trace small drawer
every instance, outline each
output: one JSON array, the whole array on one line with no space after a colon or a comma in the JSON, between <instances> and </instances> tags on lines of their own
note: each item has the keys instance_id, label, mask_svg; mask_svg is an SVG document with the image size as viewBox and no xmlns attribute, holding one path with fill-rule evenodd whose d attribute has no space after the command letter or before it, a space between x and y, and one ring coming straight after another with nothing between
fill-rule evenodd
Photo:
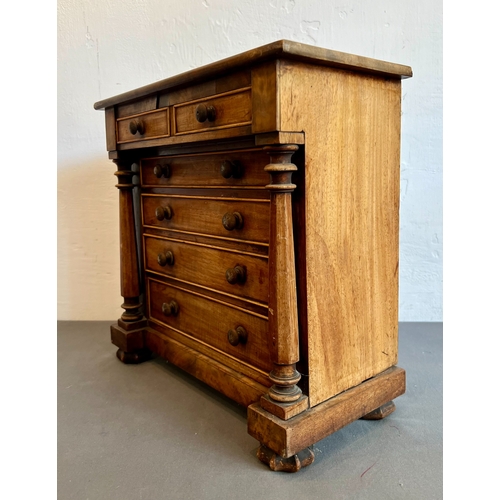
<instances>
[{"instance_id":1,"label":"small drawer","mask_svg":"<svg viewBox=\"0 0 500 500\"><path fill-rule=\"evenodd\" d=\"M142 179L141 184L145 187L155 187L159 186L172 187L246 187L266 186L270 182L268 173L264 172L264 167L270 162L269 155L261 150L255 151L238 151L223 153L182 156L161 157L142 160L141 165L141 173Z\"/></svg>"},{"instance_id":2,"label":"small drawer","mask_svg":"<svg viewBox=\"0 0 500 500\"><path fill-rule=\"evenodd\" d=\"M252 123L252 113L251 90L249 86L247 88L216 95L212 97L200 99L176 105L173 107L174 113L174 134L178 135L249 125Z\"/></svg>"},{"instance_id":3,"label":"small drawer","mask_svg":"<svg viewBox=\"0 0 500 500\"><path fill-rule=\"evenodd\" d=\"M195 233L223 238L267 243L269 239L269 220L270 204L268 200L255 200L251 201L243 199L223 199L200 197L190 197L144 194L142 197L143 225L176 231Z\"/></svg>"},{"instance_id":4,"label":"small drawer","mask_svg":"<svg viewBox=\"0 0 500 500\"><path fill-rule=\"evenodd\" d=\"M169 108L162 109L148 112L121 119L117 119L116 123L117 143L124 143L164 137L170 136L169 123Z\"/></svg>"},{"instance_id":5,"label":"small drawer","mask_svg":"<svg viewBox=\"0 0 500 500\"><path fill-rule=\"evenodd\" d=\"M252 301L267 303L269 290L268 273L268 262L267 258L254 255L238 253L216 247L145 235L144 239L145 247L145 263L146 271L151 271L185 282Z\"/></svg>"},{"instance_id":6,"label":"small drawer","mask_svg":"<svg viewBox=\"0 0 500 500\"><path fill-rule=\"evenodd\" d=\"M205 296L152 280L148 278L148 293L150 317L159 322L213 347L227 354L252 365L265 371L270 371L272 367L269 352L267 336L268 330L268 320L259 315L250 313Z\"/></svg>"}]
</instances>

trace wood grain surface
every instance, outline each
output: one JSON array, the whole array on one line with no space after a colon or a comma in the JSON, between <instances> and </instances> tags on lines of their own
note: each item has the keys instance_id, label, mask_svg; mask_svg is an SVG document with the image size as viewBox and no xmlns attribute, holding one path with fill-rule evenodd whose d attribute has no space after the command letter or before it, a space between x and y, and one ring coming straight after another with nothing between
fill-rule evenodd
<instances>
[{"instance_id":1,"label":"wood grain surface","mask_svg":"<svg viewBox=\"0 0 500 500\"><path fill-rule=\"evenodd\" d=\"M143 194L142 199L143 223L146 227L151 226L173 230L208 234L236 240L263 242L269 242L269 204L268 200L230 199L219 199L215 197L197 197L193 195L184 197L179 195L153 195ZM229 230L223 225L224 215L239 213L243 221L242 227ZM158 220L155 211L159 208L171 208L171 219Z\"/></svg>"},{"instance_id":2,"label":"wood grain surface","mask_svg":"<svg viewBox=\"0 0 500 500\"><path fill-rule=\"evenodd\" d=\"M230 188L239 189L243 187L250 187L254 188L263 187L269 182L269 175L262 169L268 159L267 154L260 149L243 150L220 153L190 155L168 156L145 159L141 161L141 178L143 187L154 187L158 186L171 187L199 187ZM240 166L240 175L224 178L221 173L221 166L225 162L237 162ZM154 173L155 165L168 166L170 173L169 177L158 178Z\"/></svg>"},{"instance_id":3,"label":"wood grain surface","mask_svg":"<svg viewBox=\"0 0 500 500\"><path fill-rule=\"evenodd\" d=\"M309 394L312 407L397 363L398 274L399 194L400 81L287 61L280 63L280 92L281 128L285 130L304 130L306 138L304 212L305 237L303 252L305 256L307 297L307 332L309 371Z\"/></svg>"},{"instance_id":4,"label":"wood grain surface","mask_svg":"<svg viewBox=\"0 0 500 500\"><path fill-rule=\"evenodd\" d=\"M132 117L121 119L117 119L116 126L117 130L116 134L117 138L117 143L119 144L163 137L170 135L169 112L169 108L166 108L135 115ZM131 122L138 122L138 121L142 122L145 128L145 132L142 134L138 133L132 134L129 128Z\"/></svg>"},{"instance_id":5,"label":"wood grain surface","mask_svg":"<svg viewBox=\"0 0 500 500\"><path fill-rule=\"evenodd\" d=\"M251 124L252 118L252 111L251 90L248 88L243 90L238 90L202 99L180 104L173 107L174 125L174 134L177 135L241 126ZM215 111L215 117L214 121L207 120L200 123L196 118L196 109L201 104L214 107Z\"/></svg>"},{"instance_id":6,"label":"wood grain surface","mask_svg":"<svg viewBox=\"0 0 500 500\"><path fill-rule=\"evenodd\" d=\"M268 275L268 262L266 257L260 256L248 255L213 246L202 245L175 240L145 235L144 240L145 270L150 271L168 276L177 280L195 284L239 297L267 303L269 294ZM239 265L245 267L246 277L244 283L229 284L226 277L226 271ZM171 250L174 258L173 266L168 264L161 266L158 262L158 255Z\"/></svg>"},{"instance_id":7,"label":"wood grain surface","mask_svg":"<svg viewBox=\"0 0 500 500\"><path fill-rule=\"evenodd\" d=\"M253 365L263 370L271 370L271 365L267 338L268 326L267 318L251 313L198 293L188 291L184 289L152 280L148 280L149 288L149 308L150 316L160 322L183 333L212 346L236 358ZM236 347L228 342L228 331L239 326L243 327L249 335L245 344L240 342ZM176 315L165 315L162 311L162 303L170 303L173 299L178 305L179 309Z\"/></svg>"}]
</instances>

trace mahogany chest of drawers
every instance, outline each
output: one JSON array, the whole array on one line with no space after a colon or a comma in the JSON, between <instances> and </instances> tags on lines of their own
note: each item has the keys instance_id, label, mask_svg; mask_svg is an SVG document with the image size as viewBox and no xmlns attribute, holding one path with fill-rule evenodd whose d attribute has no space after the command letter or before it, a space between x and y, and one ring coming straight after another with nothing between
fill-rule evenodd
<instances>
[{"instance_id":1,"label":"mahogany chest of drawers","mask_svg":"<svg viewBox=\"0 0 500 500\"><path fill-rule=\"evenodd\" d=\"M405 392L405 371L396 366L398 345L398 258L401 79L412 76L409 67L285 41L279 41L94 104L96 109L105 109L107 150L117 169L119 195L122 316L111 328L111 341L118 347L117 358L126 363L139 363L156 353L248 408L248 432L261 443L257 456L274 470L296 471L314 460L311 445L358 418L383 418L395 409L391 400Z\"/></svg>"}]
</instances>

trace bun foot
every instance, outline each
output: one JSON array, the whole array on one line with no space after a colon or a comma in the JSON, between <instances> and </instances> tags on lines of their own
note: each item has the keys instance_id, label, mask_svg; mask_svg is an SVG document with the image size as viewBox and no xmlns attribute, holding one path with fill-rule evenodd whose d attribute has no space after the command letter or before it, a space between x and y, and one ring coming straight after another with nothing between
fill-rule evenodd
<instances>
[{"instance_id":1,"label":"bun foot","mask_svg":"<svg viewBox=\"0 0 500 500\"><path fill-rule=\"evenodd\" d=\"M384 418L394 412L396 407L393 401L389 401L389 402L383 405L362 417L360 419L369 420L379 420Z\"/></svg>"},{"instance_id":2,"label":"bun foot","mask_svg":"<svg viewBox=\"0 0 500 500\"><path fill-rule=\"evenodd\" d=\"M295 455L288 458L284 458L274 452L265 446L261 444L257 452L257 456L259 460L269 466L271 470L275 471L292 472L296 472L314 462L314 454L310 448L306 448Z\"/></svg>"},{"instance_id":3,"label":"bun foot","mask_svg":"<svg viewBox=\"0 0 500 500\"><path fill-rule=\"evenodd\" d=\"M136 364L141 363L150 359L152 354L150 350L146 349L139 349L135 351L129 352L123 351L122 349L118 349L116 353L118 359L126 364Z\"/></svg>"}]
</instances>

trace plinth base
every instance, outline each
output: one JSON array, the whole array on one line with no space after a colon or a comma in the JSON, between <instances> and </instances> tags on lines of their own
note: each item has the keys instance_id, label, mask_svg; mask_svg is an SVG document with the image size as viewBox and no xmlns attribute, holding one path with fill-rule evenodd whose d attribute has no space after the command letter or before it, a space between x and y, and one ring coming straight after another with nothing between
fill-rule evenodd
<instances>
[{"instance_id":1,"label":"plinth base","mask_svg":"<svg viewBox=\"0 0 500 500\"><path fill-rule=\"evenodd\" d=\"M287 458L297 455L303 450L352 422L363 417L369 416L375 410L387 414L392 400L405 392L405 371L398 367L392 367L387 370L355 387L293 417L288 420L284 420L263 409L258 402L248 407L248 432L264 446L280 457Z\"/></svg>"}]
</instances>

